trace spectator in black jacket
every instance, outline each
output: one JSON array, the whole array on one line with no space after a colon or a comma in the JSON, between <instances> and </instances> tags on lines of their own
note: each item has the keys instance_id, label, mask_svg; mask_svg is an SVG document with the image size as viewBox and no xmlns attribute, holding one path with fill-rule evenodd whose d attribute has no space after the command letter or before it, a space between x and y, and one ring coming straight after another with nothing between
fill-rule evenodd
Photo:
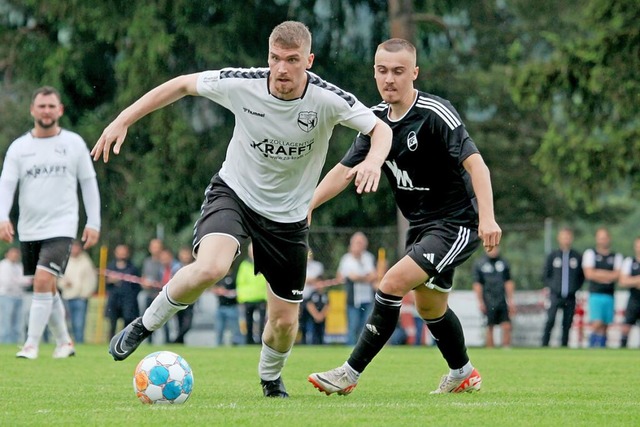
<instances>
[{"instance_id":1,"label":"spectator in black jacket","mask_svg":"<svg viewBox=\"0 0 640 427\"><path fill-rule=\"evenodd\" d=\"M572 323L576 306L576 292L581 289L584 282L584 275L582 267L582 254L572 248L574 235L572 229L563 226L558 232L557 239L559 248L548 254L544 267L543 280L548 291L549 305L542 343L544 347L549 346L551 332L554 326L558 309L562 309L562 331L561 346L568 347L569 333Z\"/></svg>"},{"instance_id":2,"label":"spectator in black jacket","mask_svg":"<svg viewBox=\"0 0 640 427\"><path fill-rule=\"evenodd\" d=\"M107 290L108 298L106 310L106 316L110 322L109 336L113 337L117 329L117 325L118 319L123 319L125 326L139 316L138 295L141 290L139 269L130 262L130 249L128 245L124 244L118 244L114 250L114 260L109 263L107 267L108 272L107 277Z\"/></svg>"}]
</instances>

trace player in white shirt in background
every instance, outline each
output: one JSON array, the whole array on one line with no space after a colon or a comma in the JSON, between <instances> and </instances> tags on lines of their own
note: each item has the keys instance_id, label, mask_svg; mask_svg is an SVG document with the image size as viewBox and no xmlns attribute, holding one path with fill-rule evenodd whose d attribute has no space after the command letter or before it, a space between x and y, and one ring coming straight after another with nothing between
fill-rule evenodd
<instances>
[{"instance_id":1,"label":"player in white shirt in background","mask_svg":"<svg viewBox=\"0 0 640 427\"><path fill-rule=\"evenodd\" d=\"M59 92L54 88L45 86L36 90L32 98L30 112L34 120L34 128L14 141L7 150L0 180L0 239L12 243L15 233L14 228L9 216L13 203L15 191L19 187L19 216L17 229L20 242L25 276L33 276L34 291L29 316L27 338L23 347L17 354L18 358L36 359L42 335L47 323L56 340L56 347L53 354L53 358L66 358L76 353L66 325L64 306L56 287L57 278L64 274L72 241L77 237L79 217L79 204L77 189L79 184L88 221L81 236L85 249L94 246L99 239L100 221L100 199L95 171L85 142L79 135L60 127L59 120L64 111Z\"/></svg>"}]
</instances>

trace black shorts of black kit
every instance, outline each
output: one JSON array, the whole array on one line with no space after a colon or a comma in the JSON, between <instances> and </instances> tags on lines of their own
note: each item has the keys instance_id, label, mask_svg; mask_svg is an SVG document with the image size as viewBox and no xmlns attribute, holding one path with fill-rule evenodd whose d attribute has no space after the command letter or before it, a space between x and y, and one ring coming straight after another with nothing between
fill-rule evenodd
<instances>
[{"instance_id":1,"label":"black shorts of black kit","mask_svg":"<svg viewBox=\"0 0 640 427\"><path fill-rule=\"evenodd\" d=\"M64 274L70 254L73 239L66 237L60 237L37 241L21 242L21 253L24 272L24 276L34 276L37 266L53 274L59 278Z\"/></svg>"},{"instance_id":2,"label":"black shorts of black kit","mask_svg":"<svg viewBox=\"0 0 640 427\"><path fill-rule=\"evenodd\" d=\"M477 216L473 208L469 208L443 219L434 220L410 224L407 236L406 254L411 258L432 278L431 283L438 289L445 292L450 291L453 283L453 276L455 268L467 260L475 251L478 247L480 242L477 229Z\"/></svg>"},{"instance_id":3,"label":"black shorts of black kit","mask_svg":"<svg viewBox=\"0 0 640 427\"><path fill-rule=\"evenodd\" d=\"M282 300L297 303L301 302L306 275L309 227L306 219L293 223L281 223L270 220L251 210L219 176L215 175L205 193L205 200L202 206L201 215L194 228L194 250L196 254L201 241L206 235L217 234L228 235L236 239L241 248L250 238L253 245L255 271L264 275L272 292Z\"/></svg>"},{"instance_id":4,"label":"black shorts of black kit","mask_svg":"<svg viewBox=\"0 0 640 427\"><path fill-rule=\"evenodd\" d=\"M508 307L505 301L501 303L486 305L486 313L487 325L493 326L496 325L501 325L499 324L510 322Z\"/></svg>"},{"instance_id":5,"label":"black shorts of black kit","mask_svg":"<svg viewBox=\"0 0 640 427\"><path fill-rule=\"evenodd\" d=\"M635 325L640 319L640 299L633 297L629 299L627 307L625 311L625 315L624 324L631 325Z\"/></svg>"}]
</instances>

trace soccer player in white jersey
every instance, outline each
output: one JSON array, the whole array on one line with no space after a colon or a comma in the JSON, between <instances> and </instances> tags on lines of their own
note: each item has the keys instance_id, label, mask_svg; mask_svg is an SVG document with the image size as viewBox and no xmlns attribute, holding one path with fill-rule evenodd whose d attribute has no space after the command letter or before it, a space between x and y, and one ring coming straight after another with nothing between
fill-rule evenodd
<instances>
[{"instance_id":1,"label":"soccer player in white jersey","mask_svg":"<svg viewBox=\"0 0 640 427\"><path fill-rule=\"evenodd\" d=\"M348 394L354 389L361 373L390 338L396 326L403 296L413 290L417 311L425 321L450 369L433 393L453 393L480 390L481 377L468 358L462 326L456 315L448 306L448 295L451 290L454 268L469 258L481 241L488 250L499 244L502 231L494 219L493 200L489 171L456 111L447 100L414 89L414 82L418 75L415 46L403 39L391 39L379 45L375 55L374 76L383 102L373 108L377 116L389 124L393 132L392 147L383 167L400 210L409 221L405 255L383 277L376 292L373 310L349 358L342 366L326 372L311 374L308 379L319 390L328 394ZM348 186L351 168L370 151L370 143L367 136L359 134L348 153L324 178L315 192L311 206L312 210L336 195Z\"/></svg>"},{"instance_id":2,"label":"soccer player in white jersey","mask_svg":"<svg viewBox=\"0 0 640 427\"><path fill-rule=\"evenodd\" d=\"M390 148L392 134L389 128L353 96L310 72L314 57L311 51L311 34L303 23L288 21L275 27L269 38L268 68L235 69L229 68L180 76L153 89L121 113L104 131L92 151L95 161L102 157L107 162L112 145L114 154L119 153L129 127L142 117L187 95L204 96L235 113L236 124L223 165L206 190L200 217L195 225L193 245L197 260L179 270L141 317L130 324L112 339L109 350L116 361L126 359L151 332L163 325L178 311L195 302L204 290L224 277L243 244L250 238L253 244L256 270L264 274L268 282L268 321L264 331L258 371L264 395L268 397L288 397L280 374L291 351L297 332L299 304L302 300L308 249L308 208L325 159L332 130L338 123L371 136L371 152L353 171L358 192L376 191L381 173L380 168Z\"/></svg>"},{"instance_id":3,"label":"soccer player in white jersey","mask_svg":"<svg viewBox=\"0 0 640 427\"><path fill-rule=\"evenodd\" d=\"M82 235L85 249L96 244L99 238L100 222L100 199L95 170L85 141L77 134L60 127L59 120L64 111L60 95L55 88L45 86L36 90L32 98L30 112L34 120L34 128L14 141L7 151L0 179L0 239L12 243L15 234L13 225L9 217L16 189L19 185L19 215L17 229L20 242L25 276L33 276L33 296L29 316L26 342L17 354L18 358L36 359L42 334L47 323L56 341L56 347L53 354L53 358L66 358L76 353L66 325L65 310L56 286L57 278L63 275L69 257L72 241L77 237L79 217L79 205L77 190L79 182L87 219Z\"/></svg>"}]
</instances>

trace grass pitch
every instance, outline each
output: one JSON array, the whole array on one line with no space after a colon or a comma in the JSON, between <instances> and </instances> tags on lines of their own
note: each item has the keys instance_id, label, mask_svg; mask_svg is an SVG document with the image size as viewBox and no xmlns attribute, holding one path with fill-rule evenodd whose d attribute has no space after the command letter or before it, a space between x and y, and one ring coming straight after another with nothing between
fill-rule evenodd
<instances>
[{"instance_id":1,"label":"grass pitch","mask_svg":"<svg viewBox=\"0 0 640 427\"><path fill-rule=\"evenodd\" d=\"M80 345L74 358L59 360L51 359L52 345L42 345L39 360L15 359L16 346L3 344L0 348L2 364L0 380L0 426L46 425L81 426L155 426L176 425L199 426L419 426L640 426L640 350L516 349L470 349L469 354L484 378L482 392L458 395L429 395L448 368L435 347L386 347L368 368L354 392L350 396L323 395L305 380L310 372L327 370L343 363L351 349L343 346L296 346L284 370L283 378L291 397L287 399L263 399L257 376L258 346L212 348L144 345L126 361L114 362L107 353L106 345ZM132 386L132 376L136 363L147 354L162 349L171 350L185 357L194 371L194 392L184 405L143 405L135 397Z\"/></svg>"}]
</instances>

